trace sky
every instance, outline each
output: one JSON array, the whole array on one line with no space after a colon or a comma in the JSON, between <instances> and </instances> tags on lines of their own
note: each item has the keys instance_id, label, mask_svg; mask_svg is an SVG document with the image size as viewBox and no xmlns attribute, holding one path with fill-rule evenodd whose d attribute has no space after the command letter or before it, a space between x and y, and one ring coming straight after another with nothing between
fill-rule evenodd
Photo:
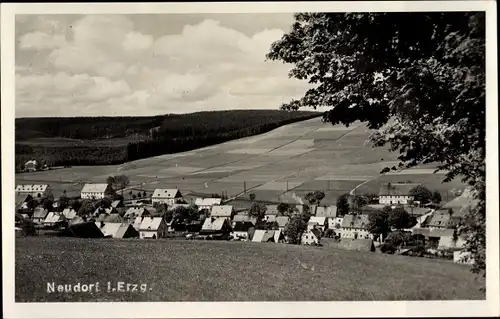
<instances>
[{"instance_id":1,"label":"sky","mask_svg":"<svg viewBox=\"0 0 500 319\"><path fill-rule=\"evenodd\" d=\"M292 66L275 61L266 61L265 56L271 44L288 31L293 21L292 13L271 14L196 14L88 15L17 15L15 32L16 46L16 117L61 116L120 116L151 115L173 113L188 113L205 110L246 109L278 109L282 103L301 96L310 86L307 82L288 78L288 73Z\"/></svg>"}]
</instances>

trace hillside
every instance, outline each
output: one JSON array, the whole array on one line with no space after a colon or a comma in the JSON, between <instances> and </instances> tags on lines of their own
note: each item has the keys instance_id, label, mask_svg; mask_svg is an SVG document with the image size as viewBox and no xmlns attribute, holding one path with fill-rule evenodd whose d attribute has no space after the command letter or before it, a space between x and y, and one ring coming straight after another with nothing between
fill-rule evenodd
<instances>
[{"instance_id":1,"label":"hillside","mask_svg":"<svg viewBox=\"0 0 500 319\"><path fill-rule=\"evenodd\" d=\"M484 294L479 291L481 280L470 273L468 267L443 261L370 253L346 251L323 247L309 247L269 243L161 240L137 240L49 238L16 238L15 302L66 301L285 301L420 300L450 300L485 299ZM48 294L45 289L48 282L64 284L81 282L84 277L86 283L100 282L103 291L109 282L123 281L130 283L148 284L147 292L111 292L64 294Z\"/></svg>"},{"instance_id":2,"label":"hillside","mask_svg":"<svg viewBox=\"0 0 500 319\"><path fill-rule=\"evenodd\" d=\"M24 118L16 119L16 166L20 167L26 161L33 158L50 166L75 165L109 165L159 155L180 152L266 132L285 124L320 116L319 112L290 112L278 110L233 110L223 111L200 112L189 114L174 114L150 117L95 117L61 118Z\"/></svg>"}]
</instances>

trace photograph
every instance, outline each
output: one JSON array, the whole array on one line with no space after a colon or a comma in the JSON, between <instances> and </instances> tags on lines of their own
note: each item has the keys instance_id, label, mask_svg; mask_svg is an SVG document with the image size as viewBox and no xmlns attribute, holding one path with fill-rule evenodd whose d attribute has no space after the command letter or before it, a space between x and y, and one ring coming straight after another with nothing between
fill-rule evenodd
<instances>
[{"instance_id":1,"label":"photograph","mask_svg":"<svg viewBox=\"0 0 500 319\"><path fill-rule=\"evenodd\" d=\"M12 304L8 317L114 317L126 315L137 317L213 317L270 316L266 309L277 309L273 317L352 316L346 305L363 316L378 315L500 315L499 289L498 116L495 1L411 3L374 1L364 6L354 2L265 3L51 4L2 4L2 211L4 280L4 308Z\"/></svg>"}]
</instances>

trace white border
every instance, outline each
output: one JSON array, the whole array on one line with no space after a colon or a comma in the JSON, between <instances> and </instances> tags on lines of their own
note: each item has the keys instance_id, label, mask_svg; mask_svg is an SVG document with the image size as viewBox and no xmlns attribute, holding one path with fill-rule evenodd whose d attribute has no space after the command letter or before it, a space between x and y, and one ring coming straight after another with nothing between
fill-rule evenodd
<instances>
[{"instance_id":1,"label":"white border","mask_svg":"<svg viewBox=\"0 0 500 319\"><path fill-rule=\"evenodd\" d=\"M14 85L15 81L14 42L14 14L71 14L198 13L247 13L320 11L341 12L352 11L363 12L426 11L487 11L487 46L486 50L487 72L486 84L487 92L487 198L487 273L487 301L362 302L197 302L141 303L14 303L14 245L13 214L2 214L3 229L3 309L5 318L119 318L142 317L154 318L171 317L223 317L228 318L251 317L345 317L446 316L463 317L500 315L499 295L499 263L498 146L498 119L496 13L496 1L414 1L356 2L307 2L213 3L89 3L62 4L58 3L1 4L1 73L2 185L2 210L8 213L14 205L14 160Z\"/></svg>"}]
</instances>

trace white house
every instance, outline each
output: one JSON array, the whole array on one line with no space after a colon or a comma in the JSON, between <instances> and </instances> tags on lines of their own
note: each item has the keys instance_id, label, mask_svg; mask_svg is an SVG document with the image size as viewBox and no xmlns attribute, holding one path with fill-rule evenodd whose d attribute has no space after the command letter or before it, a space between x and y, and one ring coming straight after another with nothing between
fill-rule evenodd
<instances>
[{"instance_id":1,"label":"white house","mask_svg":"<svg viewBox=\"0 0 500 319\"><path fill-rule=\"evenodd\" d=\"M232 226L232 230L230 234L233 238L237 240L241 240L245 241L248 240L249 235L249 231L253 226L254 228L254 224L248 221L243 221L245 222L234 222Z\"/></svg>"},{"instance_id":2,"label":"white house","mask_svg":"<svg viewBox=\"0 0 500 319\"><path fill-rule=\"evenodd\" d=\"M278 205L266 205L266 209L264 219L264 221L271 222L276 222L276 219L279 214L278 209Z\"/></svg>"},{"instance_id":3,"label":"white house","mask_svg":"<svg viewBox=\"0 0 500 319\"><path fill-rule=\"evenodd\" d=\"M74 219L77 215L77 213L74 209L70 208L65 208L62 213L66 219L70 221L70 220Z\"/></svg>"},{"instance_id":4,"label":"white house","mask_svg":"<svg viewBox=\"0 0 500 319\"><path fill-rule=\"evenodd\" d=\"M341 238L367 239L373 239L373 235L369 232L367 228L369 220L367 215L345 215L342 221L340 232L341 232Z\"/></svg>"},{"instance_id":5,"label":"white house","mask_svg":"<svg viewBox=\"0 0 500 319\"><path fill-rule=\"evenodd\" d=\"M343 219L343 217L336 217L334 218L327 218L328 224L328 228L331 229L332 229L337 232L338 231L340 231Z\"/></svg>"},{"instance_id":6,"label":"white house","mask_svg":"<svg viewBox=\"0 0 500 319\"><path fill-rule=\"evenodd\" d=\"M61 222L66 221L66 219L63 214L58 213L54 212L50 212L46 217L44 221L43 220L43 224L48 225L54 225Z\"/></svg>"},{"instance_id":7,"label":"white house","mask_svg":"<svg viewBox=\"0 0 500 319\"><path fill-rule=\"evenodd\" d=\"M407 205L409 202L414 200L414 197L410 195L410 190L421 184L409 183L388 183L381 186L379 192L379 204L390 205L396 205L398 204Z\"/></svg>"},{"instance_id":8,"label":"white house","mask_svg":"<svg viewBox=\"0 0 500 319\"><path fill-rule=\"evenodd\" d=\"M94 184L92 183L88 183L86 184L85 184L81 192L81 198L84 199L101 199L106 197L112 195L112 189L110 185L103 183Z\"/></svg>"},{"instance_id":9,"label":"white house","mask_svg":"<svg viewBox=\"0 0 500 319\"><path fill-rule=\"evenodd\" d=\"M183 199L183 197L181 193L178 189L155 189L151 199L153 204L157 203L158 204L162 204L173 205L177 203L179 201Z\"/></svg>"},{"instance_id":10,"label":"white house","mask_svg":"<svg viewBox=\"0 0 500 319\"><path fill-rule=\"evenodd\" d=\"M16 186L15 190L15 194L17 195L21 195L27 194L25 195L30 195L34 198L39 197L46 197L50 195L51 195L51 190L49 185L47 184L20 184Z\"/></svg>"},{"instance_id":11,"label":"white house","mask_svg":"<svg viewBox=\"0 0 500 319\"><path fill-rule=\"evenodd\" d=\"M312 229L308 229L302 234L301 239L301 244L304 245L316 245L320 243L321 235L321 233L319 229L314 228Z\"/></svg>"},{"instance_id":12,"label":"white house","mask_svg":"<svg viewBox=\"0 0 500 319\"><path fill-rule=\"evenodd\" d=\"M166 234L167 228L166 223L162 217L144 217L139 228L140 239L153 239L164 238Z\"/></svg>"},{"instance_id":13,"label":"white house","mask_svg":"<svg viewBox=\"0 0 500 319\"><path fill-rule=\"evenodd\" d=\"M316 228L322 230L320 231L325 231L328 225L326 217L311 216L308 222L308 229L311 229Z\"/></svg>"},{"instance_id":14,"label":"white house","mask_svg":"<svg viewBox=\"0 0 500 319\"><path fill-rule=\"evenodd\" d=\"M220 198L196 198L195 203L199 210L207 209L205 210L211 210L213 206L220 205L221 205L222 199Z\"/></svg>"},{"instance_id":15,"label":"white house","mask_svg":"<svg viewBox=\"0 0 500 319\"><path fill-rule=\"evenodd\" d=\"M213 218L224 218L228 220L230 222L232 218L234 213L233 206L229 205L221 205L219 206L213 206L211 212L210 217Z\"/></svg>"}]
</instances>

